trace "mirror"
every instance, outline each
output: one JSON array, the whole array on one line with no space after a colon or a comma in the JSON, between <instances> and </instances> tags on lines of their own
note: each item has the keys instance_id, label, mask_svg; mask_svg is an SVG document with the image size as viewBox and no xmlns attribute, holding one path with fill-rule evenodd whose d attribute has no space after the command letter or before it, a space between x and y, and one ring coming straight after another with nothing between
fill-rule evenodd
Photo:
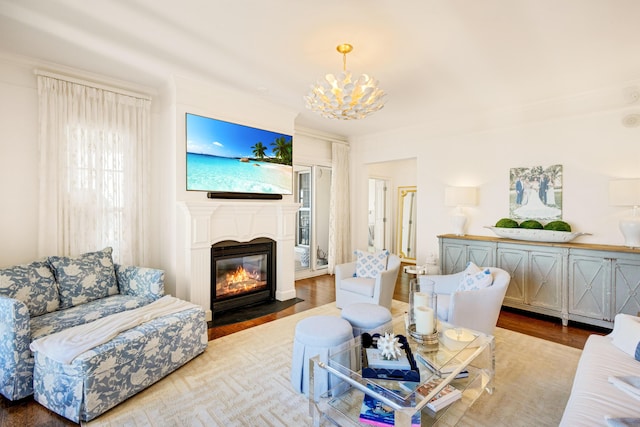
<instances>
[{"instance_id":1,"label":"mirror","mask_svg":"<svg viewBox=\"0 0 640 427\"><path fill-rule=\"evenodd\" d=\"M415 263L416 259L415 247L416 243L416 226L417 204L417 191L415 186L405 186L403 187L398 187L398 211L397 222L398 226L397 230L397 255L405 262L411 262Z\"/></svg>"}]
</instances>

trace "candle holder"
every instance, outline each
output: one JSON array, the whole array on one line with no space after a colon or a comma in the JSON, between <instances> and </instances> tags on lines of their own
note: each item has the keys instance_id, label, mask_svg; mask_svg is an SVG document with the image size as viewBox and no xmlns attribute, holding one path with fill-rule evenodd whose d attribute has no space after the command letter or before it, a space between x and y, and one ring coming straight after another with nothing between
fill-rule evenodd
<instances>
[{"instance_id":1,"label":"candle holder","mask_svg":"<svg viewBox=\"0 0 640 427\"><path fill-rule=\"evenodd\" d=\"M410 280L409 307L409 311L407 314L406 324L407 334L419 344L424 351L437 351L439 347L437 324L437 296L434 291L434 282L424 277Z\"/></svg>"}]
</instances>

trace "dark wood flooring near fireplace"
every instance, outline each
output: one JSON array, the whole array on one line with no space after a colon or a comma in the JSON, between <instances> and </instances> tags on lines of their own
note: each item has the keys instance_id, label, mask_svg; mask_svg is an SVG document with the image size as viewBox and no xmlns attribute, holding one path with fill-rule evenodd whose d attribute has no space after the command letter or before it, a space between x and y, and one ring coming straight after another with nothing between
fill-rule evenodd
<instances>
[{"instance_id":1,"label":"dark wood flooring near fireplace","mask_svg":"<svg viewBox=\"0 0 640 427\"><path fill-rule=\"evenodd\" d=\"M325 275L319 277L299 280L295 283L297 296L303 301L276 312L254 319L223 326L214 326L209 329L209 340L213 339L310 309L322 305L335 301L334 276ZM502 310L497 326L544 339L582 349L587 337L593 333L605 333L602 331L594 330L582 325L571 324L567 327L562 326L560 320L547 318L509 310ZM77 425L53 413L29 398L12 403L0 395L0 427L37 426L57 427L62 426L77 426ZM408 302L408 287L409 279L408 275L401 273L398 278L394 298L403 301Z\"/></svg>"}]
</instances>

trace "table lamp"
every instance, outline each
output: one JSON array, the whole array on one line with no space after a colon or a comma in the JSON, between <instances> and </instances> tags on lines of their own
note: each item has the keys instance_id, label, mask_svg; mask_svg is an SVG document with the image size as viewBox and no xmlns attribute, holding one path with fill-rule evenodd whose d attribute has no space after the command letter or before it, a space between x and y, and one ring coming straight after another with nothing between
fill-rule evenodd
<instances>
[{"instance_id":1,"label":"table lamp","mask_svg":"<svg viewBox=\"0 0 640 427\"><path fill-rule=\"evenodd\" d=\"M445 206L451 207L455 207L454 213L451 217L451 221L454 229L454 234L461 236L465 234L466 215L463 210L463 207L468 206L473 206L477 205L477 187L445 187Z\"/></svg>"},{"instance_id":2,"label":"table lamp","mask_svg":"<svg viewBox=\"0 0 640 427\"><path fill-rule=\"evenodd\" d=\"M638 209L640 205L640 179L622 179L610 181L609 194L610 205L615 206L633 206L632 216L620 218L619 228L623 235L625 240L625 246L635 248L640 247L640 218Z\"/></svg>"}]
</instances>

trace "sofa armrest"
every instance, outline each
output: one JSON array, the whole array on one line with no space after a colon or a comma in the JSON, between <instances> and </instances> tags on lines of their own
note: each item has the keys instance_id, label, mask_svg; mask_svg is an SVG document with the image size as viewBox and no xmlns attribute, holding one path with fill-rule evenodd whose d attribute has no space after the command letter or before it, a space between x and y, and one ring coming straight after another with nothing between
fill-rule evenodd
<instances>
[{"instance_id":1,"label":"sofa armrest","mask_svg":"<svg viewBox=\"0 0 640 427\"><path fill-rule=\"evenodd\" d=\"M125 266L116 264L115 268L119 291L122 295L127 295L145 297L154 300L161 298L164 294L164 270L134 266Z\"/></svg>"},{"instance_id":2,"label":"sofa armrest","mask_svg":"<svg viewBox=\"0 0 640 427\"><path fill-rule=\"evenodd\" d=\"M20 399L32 393L31 387L26 387L22 378L26 377L31 378L32 363L28 363L32 357L29 346L30 342L30 317L28 307L21 301L0 295L0 367L0 393L11 400Z\"/></svg>"}]
</instances>

